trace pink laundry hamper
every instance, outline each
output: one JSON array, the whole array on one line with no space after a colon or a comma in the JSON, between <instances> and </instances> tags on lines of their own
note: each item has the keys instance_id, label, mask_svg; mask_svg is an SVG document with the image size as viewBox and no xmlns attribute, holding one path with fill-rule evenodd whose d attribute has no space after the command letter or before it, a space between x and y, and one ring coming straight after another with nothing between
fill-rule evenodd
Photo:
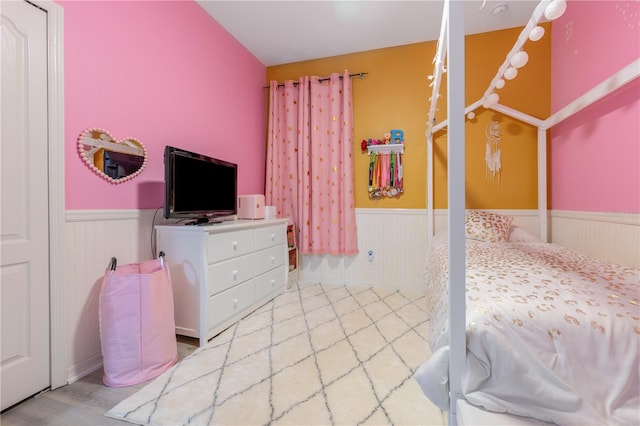
<instances>
[{"instance_id":1,"label":"pink laundry hamper","mask_svg":"<svg viewBox=\"0 0 640 426\"><path fill-rule=\"evenodd\" d=\"M100 332L104 369L103 381L106 386L120 387L133 385L155 378L174 365L178 358L176 338L172 287L168 268L162 251L158 259L139 263L117 266L116 258L113 258L103 277L99 301L99 314Z\"/></svg>"}]
</instances>

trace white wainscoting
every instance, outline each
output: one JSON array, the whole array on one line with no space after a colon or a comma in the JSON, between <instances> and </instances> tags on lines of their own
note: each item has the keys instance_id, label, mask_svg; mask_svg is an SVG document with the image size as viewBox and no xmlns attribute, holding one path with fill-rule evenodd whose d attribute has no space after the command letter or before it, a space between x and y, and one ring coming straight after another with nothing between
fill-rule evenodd
<instances>
[{"instance_id":1,"label":"white wainscoting","mask_svg":"<svg viewBox=\"0 0 640 426\"><path fill-rule=\"evenodd\" d=\"M560 245L571 248L589 256L622 265L640 268L640 214L581 212L556 210L551 212L551 241Z\"/></svg>"},{"instance_id":2,"label":"white wainscoting","mask_svg":"<svg viewBox=\"0 0 640 426\"><path fill-rule=\"evenodd\" d=\"M342 257L326 255L318 256L301 255L301 284L307 284L320 282L346 285L361 285L374 287L400 289L405 291L424 292L423 275L425 257L427 250L427 209L356 209L356 217L359 254L348 257ZM538 232L538 210L494 210L497 212L514 216L517 224L537 236ZM436 233L447 228L447 210L441 209L434 212L434 228ZM373 250L373 260L369 261L368 251Z\"/></svg>"},{"instance_id":3,"label":"white wainscoting","mask_svg":"<svg viewBox=\"0 0 640 426\"><path fill-rule=\"evenodd\" d=\"M345 285L357 285L399 289L411 291L422 291L421 279L427 245L426 236L426 209L356 209L356 218L359 255L344 257L327 255L317 256L301 256L302 269L301 274L303 284L318 282ZM368 250L373 251L373 260L369 262Z\"/></svg>"},{"instance_id":4,"label":"white wainscoting","mask_svg":"<svg viewBox=\"0 0 640 426\"><path fill-rule=\"evenodd\" d=\"M68 381L72 382L102 366L102 359L99 332L98 299L102 277L112 256L116 257L120 264L152 259L151 239L153 223L163 223L160 212L153 210L78 210L66 212L65 231L65 301L68 344ZM356 209L360 254L350 257L318 256L301 256L301 284L320 282L348 285L362 285L422 292L424 287L422 278L427 247L426 228L427 215L425 209ZM598 258L637 267L640 262L640 215L604 214L556 211L551 213L551 226L552 241ZM538 218L536 210L496 210L501 213L513 215L518 225L537 235ZM446 229L446 210L437 210L434 215L436 232ZM374 250L373 262L368 261L367 250Z\"/></svg>"},{"instance_id":5,"label":"white wainscoting","mask_svg":"<svg viewBox=\"0 0 640 426\"><path fill-rule=\"evenodd\" d=\"M155 210L75 210L66 212L64 237L65 243L65 306L68 343L67 349L68 371L68 381L71 383L102 366L102 359L99 330L98 303L101 281L111 257L116 257L119 264L132 263L151 259L151 231Z\"/></svg>"}]
</instances>

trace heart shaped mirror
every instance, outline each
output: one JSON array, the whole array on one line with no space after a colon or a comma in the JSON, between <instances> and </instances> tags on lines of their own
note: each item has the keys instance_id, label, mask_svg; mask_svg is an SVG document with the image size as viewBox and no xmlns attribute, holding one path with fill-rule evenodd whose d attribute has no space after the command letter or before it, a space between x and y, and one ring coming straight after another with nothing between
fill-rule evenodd
<instances>
[{"instance_id":1,"label":"heart shaped mirror","mask_svg":"<svg viewBox=\"0 0 640 426\"><path fill-rule=\"evenodd\" d=\"M146 150L142 143L136 139L130 137L117 141L104 129L94 128L89 128L80 133L78 140L78 151L81 158L91 170L99 176L113 184L121 183L131 179L141 173L147 162L147 155Z\"/></svg>"}]
</instances>

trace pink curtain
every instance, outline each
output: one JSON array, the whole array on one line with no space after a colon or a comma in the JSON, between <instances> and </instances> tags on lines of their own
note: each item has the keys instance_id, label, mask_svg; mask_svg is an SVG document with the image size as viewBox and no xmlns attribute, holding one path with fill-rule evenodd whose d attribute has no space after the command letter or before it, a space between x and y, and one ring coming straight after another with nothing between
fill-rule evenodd
<instances>
[{"instance_id":1,"label":"pink curtain","mask_svg":"<svg viewBox=\"0 0 640 426\"><path fill-rule=\"evenodd\" d=\"M298 82L288 81L281 87L274 80L270 84L270 99L266 180L266 204L276 206L278 217L288 217L296 226L298 233L298 246L301 253L310 254L354 255L358 253L356 233L353 160L353 117L351 80L347 70L342 75L335 73L323 81L318 77L301 77Z\"/></svg>"}]
</instances>

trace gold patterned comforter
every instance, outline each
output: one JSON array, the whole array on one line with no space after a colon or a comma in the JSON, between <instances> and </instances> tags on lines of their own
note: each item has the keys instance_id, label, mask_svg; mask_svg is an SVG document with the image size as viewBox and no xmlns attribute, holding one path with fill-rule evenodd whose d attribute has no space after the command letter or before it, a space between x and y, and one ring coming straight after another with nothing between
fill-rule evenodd
<instances>
[{"instance_id":1,"label":"gold patterned comforter","mask_svg":"<svg viewBox=\"0 0 640 426\"><path fill-rule=\"evenodd\" d=\"M558 245L539 242L518 242L490 243L466 240L466 302L467 346L466 369L462 374L462 391L469 402L491 411L506 412L561 424L638 424L640 420L640 270L610 264L592 259ZM431 315L431 333L429 337L433 353L414 375L427 396L443 409L448 410L448 272L446 235L438 235L431 246L428 256L425 277Z\"/></svg>"}]
</instances>

